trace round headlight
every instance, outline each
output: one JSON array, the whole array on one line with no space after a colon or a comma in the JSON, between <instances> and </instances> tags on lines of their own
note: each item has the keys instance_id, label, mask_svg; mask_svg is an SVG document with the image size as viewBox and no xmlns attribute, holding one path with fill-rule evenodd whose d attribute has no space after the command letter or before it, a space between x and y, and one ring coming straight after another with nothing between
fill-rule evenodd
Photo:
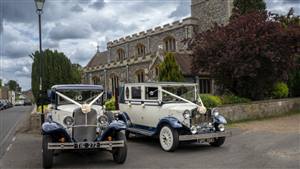
<instances>
[{"instance_id":1,"label":"round headlight","mask_svg":"<svg viewBox=\"0 0 300 169\"><path fill-rule=\"evenodd\" d=\"M72 117L68 116L64 118L63 123L67 126L72 126L74 122L74 119Z\"/></svg>"},{"instance_id":2,"label":"round headlight","mask_svg":"<svg viewBox=\"0 0 300 169\"><path fill-rule=\"evenodd\" d=\"M219 124L218 127L219 131L223 132L224 130L225 132L225 128L224 124Z\"/></svg>"},{"instance_id":3,"label":"round headlight","mask_svg":"<svg viewBox=\"0 0 300 169\"><path fill-rule=\"evenodd\" d=\"M105 124L108 123L108 119L107 116L103 115L98 118L98 122L101 124Z\"/></svg>"},{"instance_id":4,"label":"round headlight","mask_svg":"<svg viewBox=\"0 0 300 169\"><path fill-rule=\"evenodd\" d=\"M219 116L219 112L218 111L214 111L214 113L213 113L215 117L218 116Z\"/></svg>"},{"instance_id":5,"label":"round headlight","mask_svg":"<svg viewBox=\"0 0 300 169\"><path fill-rule=\"evenodd\" d=\"M197 132L197 127L193 126L190 128L190 130L192 134L196 134Z\"/></svg>"},{"instance_id":6,"label":"round headlight","mask_svg":"<svg viewBox=\"0 0 300 169\"><path fill-rule=\"evenodd\" d=\"M186 120L187 119L190 117L190 111L189 110L185 110L183 114L183 116Z\"/></svg>"}]
</instances>

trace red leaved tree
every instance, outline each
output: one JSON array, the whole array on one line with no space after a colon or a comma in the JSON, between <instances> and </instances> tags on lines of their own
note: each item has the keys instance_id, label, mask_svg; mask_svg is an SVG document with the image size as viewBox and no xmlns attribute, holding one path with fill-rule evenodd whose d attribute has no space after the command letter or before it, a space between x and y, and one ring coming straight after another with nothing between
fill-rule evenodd
<instances>
[{"instance_id":1,"label":"red leaved tree","mask_svg":"<svg viewBox=\"0 0 300 169\"><path fill-rule=\"evenodd\" d=\"M192 47L194 55L193 68L194 72L204 71L209 72L216 81L222 91L228 90L240 96L255 99L261 99L267 96L270 92L274 83L278 81L287 81L289 70L293 68L295 61L294 56L299 53L300 27L296 26L288 28L284 28L279 22L269 17L266 13L258 12L252 12L233 19L226 26L222 27L216 25L212 30L198 34L193 41Z\"/></svg>"}]
</instances>

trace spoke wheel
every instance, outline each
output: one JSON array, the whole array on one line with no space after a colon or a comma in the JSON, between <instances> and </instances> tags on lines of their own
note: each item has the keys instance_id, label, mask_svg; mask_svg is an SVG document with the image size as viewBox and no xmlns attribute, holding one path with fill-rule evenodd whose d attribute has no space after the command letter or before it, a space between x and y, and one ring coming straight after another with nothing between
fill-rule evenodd
<instances>
[{"instance_id":1,"label":"spoke wheel","mask_svg":"<svg viewBox=\"0 0 300 169\"><path fill-rule=\"evenodd\" d=\"M179 139L177 130L174 129L166 125L162 127L159 134L159 138L161 147L164 151L171 152L175 150L178 147L179 143Z\"/></svg>"}]
</instances>

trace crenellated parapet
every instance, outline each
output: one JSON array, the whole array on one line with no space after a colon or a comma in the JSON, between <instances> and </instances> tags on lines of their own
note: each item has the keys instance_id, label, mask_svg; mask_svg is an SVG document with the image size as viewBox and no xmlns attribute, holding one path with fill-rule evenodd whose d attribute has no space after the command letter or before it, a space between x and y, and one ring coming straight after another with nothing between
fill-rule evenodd
<instances>
[{"instance_id":1,"label":"crenellated parapet","mask_svg":"<svg viewBox=\"0 0 300 169\"><path fill-rule=\"evenodd\" d=\"M193 25L197 25L199 21L197 18L189 17L182 20L173 22L174 23L168 24L164 24L166 25L156 27L152 29L148 29L147 31L143 31L129 36L123 37L117 40L111 41L108 42L107 45L108 48L116 46L121 44L130 42L136 40L144 38L148 36L152 36L153 35L162 33L168 31L180 28L186 26Z\"/></svg>"}]
</instances>

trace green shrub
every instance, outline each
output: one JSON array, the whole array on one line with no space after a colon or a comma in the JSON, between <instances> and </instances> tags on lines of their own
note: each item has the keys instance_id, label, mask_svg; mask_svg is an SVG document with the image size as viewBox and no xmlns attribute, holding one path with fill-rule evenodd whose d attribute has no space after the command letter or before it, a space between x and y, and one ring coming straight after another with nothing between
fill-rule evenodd
<instances>
[{"instance_id":1,"label":"green shrub","mask_svg":"<svg viewBox=\"0 0 300 169\"><path fill-rule=\"evenodd\" d=\"M251 101L250 99L245 98L237 96L233 94L226 94L221 97L222 99L222 103L225 104L232 104L243 103L247 103Z\"/></svg>"},{"instance_id":2,"label":"green shrub","mask_svg":"<svg viewBox=\"0 0 300 169\"><path fill-rule=\"evenodd\" d=\"M105 104L106 110L111 111L112 110L116 110L115 103L115 98L114 97L109 100L105 102Z\"/></svg>"},{"instance_id":3,"label":"green shrub","mask_svg":"<svg viewBox=\"0 0 300 169\"><path fill-rule=\"evenodd\" d=\"M284 98L288 97L289 89L286 83L280 82L279 82L275 84L272 91L272 96L275 98Z\"/></svg>"},{"instance_id":4,"label":"green shrub","mask_svg":"<svg viewBox=\"0 0 300 169\"><path fill-rule=\"evenodd\" d=\"M200 96L202 100L205 107L210 108L216 107L222 105L222 101L219 96L216 96L208 94L201 94Z\"/></svg>"}]
</instances>

